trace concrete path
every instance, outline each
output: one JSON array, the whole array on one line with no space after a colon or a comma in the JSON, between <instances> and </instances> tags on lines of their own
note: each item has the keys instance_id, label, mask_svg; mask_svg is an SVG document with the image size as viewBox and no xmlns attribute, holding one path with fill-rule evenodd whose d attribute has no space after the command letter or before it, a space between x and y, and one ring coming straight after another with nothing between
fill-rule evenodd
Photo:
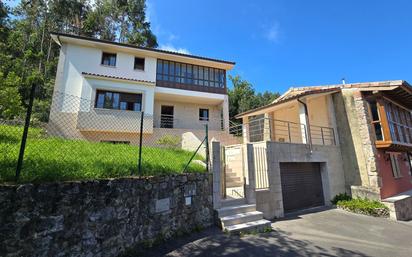
<instances>
[{"instance_id":1,"label":"concrete path","mask_svg":"<svg viewBox=\"0 0 412 257\"><path fill-rule=\"evenodd\" d=\"M159 246L141 251L131 256L160 256L193 257L204 256L208 257L217 256L271 256L359 256L389 257L402 256L408 257L412 256L412 222L400 222L354 214L335 209L317 209L310 212L296 213L281 220L277 220L271 225L275 231L258 235L234 236L228 236L224 234L217 228L213 228L181 238L175 239Z\"/></svg>"}]
</instances>

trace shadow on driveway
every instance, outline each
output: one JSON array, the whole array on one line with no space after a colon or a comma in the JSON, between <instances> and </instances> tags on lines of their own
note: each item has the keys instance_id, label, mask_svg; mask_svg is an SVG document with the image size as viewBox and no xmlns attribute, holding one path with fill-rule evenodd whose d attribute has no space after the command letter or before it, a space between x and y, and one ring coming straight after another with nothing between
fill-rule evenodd
<instances>
[{"instance_id":1,"label":"shadow on driveway","mask_svg":"<svg viewBox=\"0 0 412 257\"><path fill-rule=\"evenodd\" d=\"M272 223L273 231L267 233L246 235L241 237L237 236L229 236L223 233L217 228L211 228L166 242L148 249L136 249L135 253L126 256L177 256L181 257L242 256L321 256L352 256L356 257L371 256L409 256L411 237L410 226L382 219L347 213L340 210L323 208L291 214ZM396 244L401 236L404 240ZM399 235L392 237L391 233ZM388 239L394 237L392 241Z\"/></svg>"}]
</instances>

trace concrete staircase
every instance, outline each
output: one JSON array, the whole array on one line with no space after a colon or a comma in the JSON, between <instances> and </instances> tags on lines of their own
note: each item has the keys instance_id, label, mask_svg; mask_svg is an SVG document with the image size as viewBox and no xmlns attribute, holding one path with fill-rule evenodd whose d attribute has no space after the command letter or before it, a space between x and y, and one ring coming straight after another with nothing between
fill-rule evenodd
<instances>
[{"instance_id":1,"label":"concrete staircase","mask_svg":"<svg viewBox=\"0 0 412 257\"><path fill-rule=\"evenodd\" d=\"M243 187L243 183L241 177L237 176L237 174L233 172L227 172L225 173L226 177L226 187L228 188L239 187Z\"/></svg>"},{"instance_id":2,"label":"concrete staircase","mask_svg":"<svg viewBox=\"0 0 412 257\"><path fill-rule=\"evenodd\" d=\"M223 230L229 232L227 233L236 234L242 232L248 232L253 231L262 232L266 229L271 228L271 222L267 220L263 219L263 214L256 210L256 204L247 204L245 199L237 199L235 200L224 200L221 204L221 208L216 210L217 212L220 223Z\"/></svg>"}]
</instances>

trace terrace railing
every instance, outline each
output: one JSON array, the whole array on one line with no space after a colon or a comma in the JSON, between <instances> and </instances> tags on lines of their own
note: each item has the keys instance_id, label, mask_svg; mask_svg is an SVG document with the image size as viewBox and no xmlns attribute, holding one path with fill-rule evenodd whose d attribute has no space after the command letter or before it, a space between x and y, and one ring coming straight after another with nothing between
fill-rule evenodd
<instances>
[{"instance_id":1,"label":"terrace railing","mask_svg":"<svg viewBox=\"0 0 412 257\"><path fill-rule=\"evenodd\" d=\"M249 123L231 126L229 129L230 134L237 136L244 136L246 134L250 142L270 141L290 143L307 144L311 139L311 143L315 145L336 145L335 132L333 128L324 126L310 125L308 130L306 125L300 123L282 120L267 118L259 118L250 121ZM308 133L310 130L310 136Z\"/></svg>"}]
</instances>

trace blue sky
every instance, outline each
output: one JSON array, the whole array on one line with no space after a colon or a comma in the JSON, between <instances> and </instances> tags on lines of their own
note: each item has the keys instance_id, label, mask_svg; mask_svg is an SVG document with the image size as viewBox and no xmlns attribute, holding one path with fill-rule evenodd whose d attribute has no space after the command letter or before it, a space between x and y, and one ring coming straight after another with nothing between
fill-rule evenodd
<instances>
[{"instance_id":1,"label":"blue sky","mask_svg":"<svg viewBox=\"0 0 412 257\"><path fill-rule=\"evenodd\" d=\"M412 82L412 21L410 14L412 10L412 1L356 0L315 0L311 1L283 0L270 1L216 0L201 1L187 0L148 0L148 15L154 32L158 37L159 45L164 48L175 49L200 55L236 61L236 67L228 74L239 75L253 84L258 91L266 90L283 92L292 86L329 84L340 83L343 77L349 82L357 82L402 79Z\"/></svg>"},{"instance_id":2,"label":"blue sky","mask_svg":"<svg viewBox=\"0 0 412 257\"><path fill-rule=\"evenodd\" d=\"M283 92L291 86L330 84L340 83L343 77L349 82L358 82L401 79L412 82L412 20L410 16L412 9L412 1L406 0L284 0L263 1L229 0L147 0L147 15L161 48L221 59L232 60L237 63L234 69L228 73L234 75L238 74L253 84L258 91L265 90Z\"/></svg>"}]
</instances>

